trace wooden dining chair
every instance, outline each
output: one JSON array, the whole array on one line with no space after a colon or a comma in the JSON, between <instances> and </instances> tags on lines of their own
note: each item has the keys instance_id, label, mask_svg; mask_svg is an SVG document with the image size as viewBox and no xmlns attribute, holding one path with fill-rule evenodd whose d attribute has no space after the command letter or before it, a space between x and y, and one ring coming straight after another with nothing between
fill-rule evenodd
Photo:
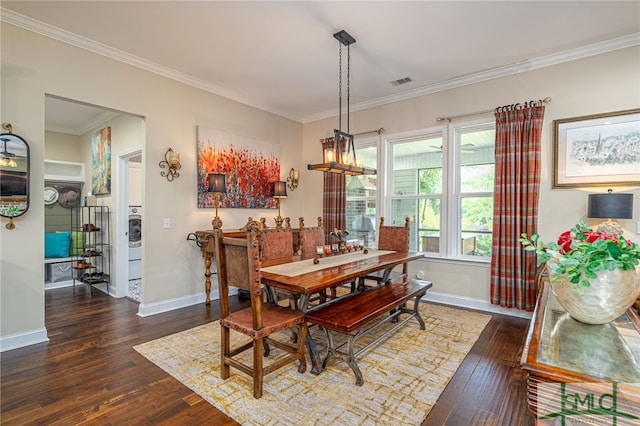
<instances>
[{"instance_id":1,"label":"wooden dining chair","mask_svg":"<svg viewBox=\"0 0 640 426\"><path fill-rule=\"evenodd\" d=\"M222 230L218 229L215 234L216 256L218 268L218 280L221 320L221 376L223 380L230 377L230 367L234 368L253 377L253 397L260 398L263 393L263 380L264 376L294 361L298 361L298 371L303 374L306 370L304 346L307 333L307 328L303 312L269 303L263 303L260 270L259 246L255 229L248 230L246 238L237 238L225 237ZM229 286L247 290L250 294L251 306L235 312L230 312L229 303ZM263 365L264 347L266 343L285 352L266 366ZM298 326L299 337L294 343L286 338L275 339L272 334ZM232 347L230 339L231 332L237 332L249 337L250 341ZM252 357L245 353L252 349Z\"/></svg>"},{"instance_id":2,"label":"wooden dining chair","mask_svg":"<svg viewBox=\"0 0 640 426\"><path fill-rule=\"evenodd\" d=\"M262 228L258 236L260 257L261 263L265 267L294 261L292 228ZM272 288L268 288L268 295L269 301L276 302L287 301L291 307L295 307L296 299L292 294Z\"/></svg>"},{"instance_id":3,"label":"wooden dining chair","mask_svg":"<svg viewBox=\"0 0 640 426\"><path fill-rule=\"evenodd\" d=\"M410 223L410 218L406 216L404 226L390 226L384 225L384 217L381 217L377 233L378 242L377 240L378 250L387 250L401 252L409 252ZM396 270L392 271L388 279L393 283L400 282L405 282L407 279L408 267L408 263L403 263L401 272ZM365 276L364 280L373 280L379 285L383 278L383 270L379 272Z\"/></svg>"},{"instance_id":4,"label":"wooden dining chair","mask_svg":"<svg viewBox=\"0 0 640 426\"><path fill-rule=\"evenodd\" d=\"M294 258L292 228L268 228L261 231L259 237L259 243L260 259L263 266L270 266L278 264L291 262Z\"/></svg>"},{"instance_id":5,"label":"wooden dining chair","mask_svg":"<svg viewBox=\"0 0 640 426\"><path fill-rule=\"evenodd\" d=\"M311 259L319 256L317 251L317 247L324 247L325 243L325 233L322 224L322 218L318 217L318 226L312 227L305 227L303 218L299 218L299 230L298 230L300 237L300 251L301 259Z\"/></svg>"}]
</instances>

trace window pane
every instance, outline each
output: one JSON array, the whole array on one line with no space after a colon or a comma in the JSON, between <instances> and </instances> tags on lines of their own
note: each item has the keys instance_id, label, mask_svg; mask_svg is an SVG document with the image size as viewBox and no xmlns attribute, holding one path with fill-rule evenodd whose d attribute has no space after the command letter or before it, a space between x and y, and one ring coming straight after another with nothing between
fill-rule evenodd
<instances>
[{"instance_id":1,"label":"window pane","mask_svg":"<svg viewBox=\"0 0 640 426\"><path fill-rule=\"evenodd\" d=\"M487 257L491 256L492 231L493 223L493 197L464 197L461 201L461 233L462 245L460 254Z\"/></svg>"},{"instance_id":2,"label":"window pane","mask_svg":"<svg viewBox=\"0 0 640 426\"><path fill-rule=\"evenodd\" d=\"M420 241L417 249L427 252L438 253L440 252L439 238L440 234L440 199L434 198L427 199L420 199L418 205L418 218L417 222L418 230L418 234Z\"/></svg>"},{"instance_id":3,"label":"window pane","mask_svg":"<svg viewBox=\"0 0 640 426\"><path fill-rule=\"evenodd\" d=\"M347 230L349 233L349 239L362 239L366 247L373 247L376 243L375 233L376 225L376 204L375 200L359 200L347 199L346 206L346 216Z\"/></svg>"},{"instance_id":4,"label":"window pane","mask_svg":"<svg viewBox=\"0 0 640 426\"><path fill-rule=\"evenodd\" d=\"M354 176L346 175L347 197L350 197L349 189L356 188L359 186L364 186L368 189L365 195L375 197L376 183L376 175L358 176ZM376 169L377 165L377 150L375 146L364 146L362 147L356 147L356 155L358 161L362 160L363 166L369 168Z\"/></svg>"},{"instance_id":5,"label":"window pane","mask_svg":"<svg viewBox=\"0 0 640 426\"><path fill-rule=\"evenodd\" d=\"M393 163L392 184L392 195L415 195L427 190L431 193L442 193L442 136L427 138L423 138L414 141L393 143L392 148ZM429 168L431 172L425 172L424 178L418 176L418 171Z\"/></svg>"},{"instance_id":6,"label":"window pane","mask_svg":"<svg viewBox=\"0 0 640 426\"><path fill-rule=\"evenodd\" d=\"M384 222L386 226L404 226L406 217L409 217L411 221L410 223L410 227L409 250L415 251L419 251L419 243L418 226L416 219L418 210L419 200L415 199L397 199L392 201L392 208L391 217L386 217Z\"/></svg>"},{"instance_id":7,"label":"window pane","mask_svg":"<svg viewBox=\"0 0 640 426\"><path fill-rule=\"evenodd\" d=\"M474 192L493 192L494 186L494 171L495 169L494 164L485 164L481 165L476 165L462 166L461 171L461 193Z\"/></svg>"},{"instance_id":8,"label":"window pane","mask_svg":"<svg viewBox=\"0 0 640 426\"><path fill-rule=\"evenodd\" d=\"M459 135L461 155L461 192L492 192L494 183L495 141L495 129L481 130L468 129L462 129Z\"/></svg>"},{"instance_id":9,"label":"window pane","mask_svg":"<svg viewBox=\"0 0 640 426\"><path fill-rule=\"evenodd\" d=\"M418 171L419 187L419 194L423 195L424 194L428 195L433 194L440 194L442 191L442 168L432 168L428 169L422 169Z\"/></svg>"},{"instance_id":10,"label":"window pane","mask_svg":"<svg viewBox=\"0 0 640 426\"><path fill-rule=\"evenodd\" d=\"M371 247L375 246L376 242L376 217L377 175L353 176L346 175L346 190L347 195L346 206L346 226L349 233L349 239L361 239L366 246ZM375 169L377 166L377 150L375 142L359 145L356 141L356 154L358 161L362 160L363 166Z\"/></svg>"}]
</instances>

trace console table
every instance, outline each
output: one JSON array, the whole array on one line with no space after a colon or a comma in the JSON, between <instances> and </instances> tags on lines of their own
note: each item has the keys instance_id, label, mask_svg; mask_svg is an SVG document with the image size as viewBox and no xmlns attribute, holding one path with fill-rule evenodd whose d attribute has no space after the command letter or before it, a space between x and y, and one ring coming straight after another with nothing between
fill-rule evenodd
<instances>
[{"instance_id":1,"label":"console table","mask_svg":"<svg viewBox=\"0 0 640 426\"><path fill-rule=\"evenodd\" d=\"M549 282L545 282L541 287L534 314L531 321L521 360L521 367L528 375L528 405L533 414L538 416L552 414L556 417L568 414L567 409L576 398L572 397L561 401L568 391L583 398L577 405L577 415L591 416L602 421L604 416L617 416L618 424L640 424L640 319L636 311L631 309L614 321L601 325L588 325L572 319L558 303L551 290ZM618 415L618 413L629 413L634 419ZM630 410L623 408L622 404L632 404ZM601 406L610 410L594 412ZM612 404L617 397L617 405Z\"/></svg>"},{"instance_id":2,"label":"console table","mask_svg":"<svg viewBox=\"0 0 640 426\"><path fill-rule=\"evenodd\" d=\"M205 278L205 301L206 305L210 305L211 281L211 277L212 273L211 268L212 262L215 258L214 230L201 230L189 235L195 235L196 240L198 241L198 246L201 250L204 261L205 270L204 274ZM292 228L292 234L293 242L292 253L297 253L300 247L300 236L299 229ZM244 238L246 235L246 231L240 230L224 230L224 235L229 237L240 238Z\"/></svg>"}]
</instances>

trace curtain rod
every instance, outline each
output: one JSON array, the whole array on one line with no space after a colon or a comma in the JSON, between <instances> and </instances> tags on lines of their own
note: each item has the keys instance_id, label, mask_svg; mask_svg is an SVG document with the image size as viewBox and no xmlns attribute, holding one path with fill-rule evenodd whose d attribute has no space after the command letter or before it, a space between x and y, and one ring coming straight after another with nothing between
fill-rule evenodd
<instances>
[{"instance_id":1,"label":"curtain rod","mask_svg":"<svg viewBox=\"0 0 640 426\"><path fill-rule=\"evenodd\" d=\"M367 134L376 133L379 135L383 133L384 132L384 128L380 127L382 128L380 128L373 130L361 132L353 134L353 136L359 136Z\"/></svg>"},{"instance_id":2,"label":"curtain rod","mask_svg":"<svg viewBox=\"0 0 640 426\"><path fill-rule=\"evenodd\" d=\"M547 97L543 99L538 101L528 101L521 104L518 103L510 105L501 106L493 109L464 114L457 115L453 116L441 116L436 118L437 123L438 122L446 121L450 122L454 119L475 115L484 114L494 112L498 109L505 109L503 110L513 109L524 106L532 106L537 103L543 104L541 103L547 104L551 102L551 97Z\"/></svg>"}]
</instances>

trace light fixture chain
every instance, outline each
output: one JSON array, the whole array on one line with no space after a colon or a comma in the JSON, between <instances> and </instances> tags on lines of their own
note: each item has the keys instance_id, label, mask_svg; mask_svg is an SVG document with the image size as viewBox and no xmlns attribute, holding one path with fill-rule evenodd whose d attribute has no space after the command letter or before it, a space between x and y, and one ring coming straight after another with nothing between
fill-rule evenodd
<instances>
[{"instance_id":1,"label":"light fixture chain","mask_svg":"<svg viewBox=\"0 0 640 426\"><path fill-rule=\"evenodd\" d=\"M337 129L342 130L341 121L342 123L342 45L340 42L339 47L339 125Z\"/></svg>"},{"instance_id":2,"label":"light fixture chain","mask_svg":"<svg viewBox=\"0 0 640 426\"><path fill-rule=\"evenodd\" d=\"M348 45L347 48L347 133L351 135L350 128L350 65L351 61L350 56L350 45Z\"/></svg>"}]
</instances>

